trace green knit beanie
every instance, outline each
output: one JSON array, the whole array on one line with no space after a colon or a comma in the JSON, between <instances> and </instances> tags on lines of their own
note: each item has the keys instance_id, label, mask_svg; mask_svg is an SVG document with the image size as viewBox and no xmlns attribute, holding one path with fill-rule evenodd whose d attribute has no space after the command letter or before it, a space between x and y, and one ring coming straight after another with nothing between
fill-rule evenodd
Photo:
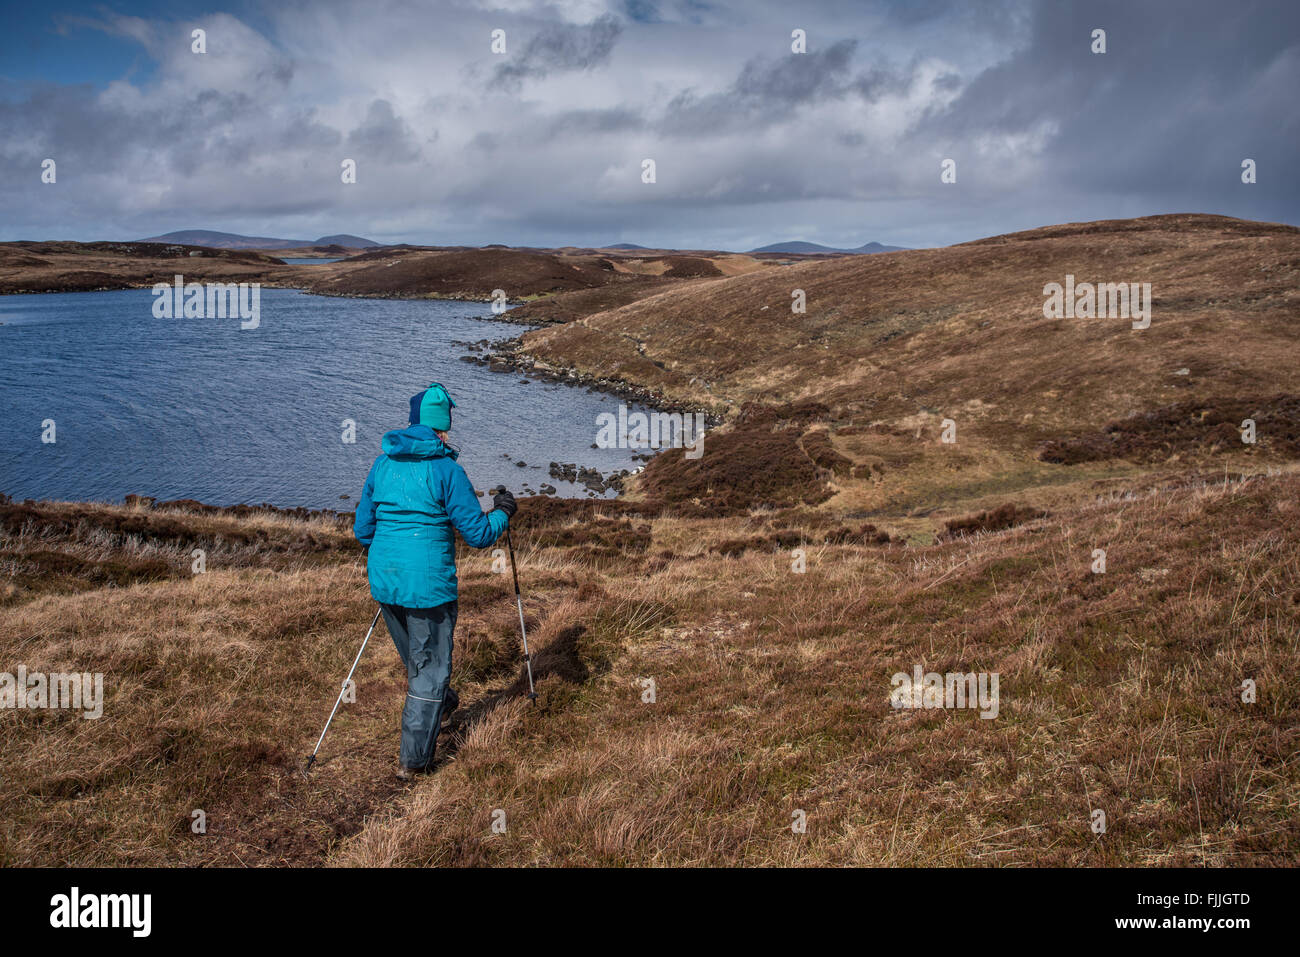
<instances>
[{"instance_id":1,"label":"green knit beanie","mask_svg":"<svg viewBox=\"0 0 1300 957\"><path fill-rule=\"evenodd\" d=\"M440 383L433 383L421 396L419 404L419 424L427 426L437 431L445 431L451 428L450 409L457 405Z\"/></svg>"}]
</instances>

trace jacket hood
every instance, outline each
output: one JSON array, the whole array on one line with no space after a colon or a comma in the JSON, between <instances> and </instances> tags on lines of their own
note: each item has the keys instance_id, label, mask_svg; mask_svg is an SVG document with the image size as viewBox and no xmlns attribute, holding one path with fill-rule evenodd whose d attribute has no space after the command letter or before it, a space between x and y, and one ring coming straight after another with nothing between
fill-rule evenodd
<instances>
[{"instance_id":1,"label":"jacket hood","mask_svg":"<svg viewBox=\"0 0 1300 957\"><path fill-rule=\"evenodd\" d=\"M455 460L458 456L458 452L443 442L428 425L413 425L404 429L389 431L383 437L381 445L382 452L390 458L399 459L431 459L445 456Z\"/></svg>"}]
</instances>

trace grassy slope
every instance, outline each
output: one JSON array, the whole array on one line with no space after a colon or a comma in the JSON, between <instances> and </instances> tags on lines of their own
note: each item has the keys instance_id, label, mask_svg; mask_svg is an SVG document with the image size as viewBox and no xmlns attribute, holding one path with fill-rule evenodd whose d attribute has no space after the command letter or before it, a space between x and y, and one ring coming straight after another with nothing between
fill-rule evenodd
<instances>
[{"instance_id":1,"label":"grassy slope","mask_svg":"<svg viewBox=\"0 0 1300 957\"><path fill-rule=\"evenodd\" d=\"M1005 428L1025 424L1027 437L1104 420L1132 409L1183 396L1188 382L1173 380L1176 369L1187 367L1192 385L1235 393L1270 381L1292 390L1299 375L1293 322L1300 307L1300 229L1210 216L1167 216L1049 228L952 247L811 262L682 288L525 337L528 353L607 377L625 371L632 382L664 389L673 398L732 406L750 398L773 402L813 397L829 403L836 414L884 418L935 409ZM1043 284L1063 280L1068 271L1080 280L1152 282L1156 316L1150 329L1136 333L1122 320L1043 319ZM796 287L807 292L807 313L791 313L791 293Z\"/></svg>"},{"instance_id":2,"label":"grassy slope","mask_svg":"<svg viewBox=\"0 0 1300 957\"><path fill-rule=\"evenodd\" d=\"M643 387L735 417L744 402L812 401L825 406L821 419L833 450L848 461L835 475L833 506L896 516L915 509L982 507L999 494L1055 499L1055 488L1143 471L1113 459L1068 468L1039 459L1040 445L1096 432L1114 420L1194 403L1184 417L1250 415L1277 420L1254 449L1239 448L1225 463L1290 456L1296 432L1293 416L1269 414L1270 400L1300 393L1300 229L1210 216L1163 216L1144 219L1058 226L952 247L813 262L671 289L635 303L525 335L522 348L541 362ZM1080 281L1150 281L1155 307L1150 329L1138 331L1121 319L1043 319L1043 286L1071 272ZM1179 433L1163 443L1163 455L1195 458L1201 437ZM957 445L940 445L941 421L949 417L957 425ZM807 313L790 312L792 289L806 291Z\"/></svg>"},{"instance_id":3,"label":"grassy slope","mask_svg":"<svg viewBox=\"0 0 1300 957\"><path fill-rule=\"evenodd\" d=\"M1296 821L1300 599L1299 476L1292 472L1235 483L1116 495L1005 531L930 545L822 545L819 512L774 513L731 519L543 517L521 529L519 544L542 703L524 706L510 591L485 552L462 557L462 605L454 679L465 701L439 774L400 791L390 780L403 687L399 662L382 629L361 667L357 702L339 716L310 785L298 775L370 615L362 567L344 532L320 520L258 519L268 536L258 544L220 544L247 531L250 519L169 515L220 556L201 577L188 575L188 548L147 531L111 531L141 509L84 507L74 531L42 532L67 506L46 506L7 533L8 550L56 550L93 560L160 558L178 570L172 578L84 590L66 583L10 597L0 631L5 666L106 672L106 717L96 722L57 712L0 712L0 859L12 863L1074 863L1286 863L1300 847ZM935 670L1000 671L1001 717L987 722L968 712L891 710L889 675L917 664ZM716 548L738 534L760 537L778 527L810 541L806 574L791 573L789 549L759 546L728 557ZM1087 827L1091 808L1106 810L1110 831L1099 839ZM1246 676L1259 683L1259 703L1242 705L1236 690ZM788 826L793 809L808 811L809 832L796 837ZM208 811L208 835L188 832L192 809ZM1089 572L1093 547L1109 551L1106 574ZM641 703L641 677L656 680L657 703ZM494 809L507 810L507 834L489 833Z\"/></svg>"},{"instance_id":4,"label":"grassy slope","mask_svg":"<svg viewBox=\"0 0 1300 957\"><path fill-rule=\"evenodd\" d=\"M709 540L732 531L704 521L655 523L655 543L681 549L651 573L603 582L611 597L572 611L591 626L598 648L622 645L609 670L578 695L563 717L511 708L462 749L451 766L341 848L337 861L358 864L1156 864L1293 862L1300 838L1296 815L1297 599L1296 479L1292 475L1235 487L1157 494L1101 505L984 539L918 549L812 548L806 576L791 575L787 552L752 551L735 560L706 554ZM896 712L888 706L889 675L917 664L940 671L975 668L1001 672L1002 714L986 722L969 712ZM1256 706L1242 705L1235 690L1247 675L1269 690ZM1112 554L1107 574L1092 576L1088 557L1097 543ZM1109 831L1099 839L1087 827L1093 807L1107 811ZM657 683L657 704L642 704L637 680L648 675ZM489 837L490 813L505 808L509 833ZM808 812L809 832L796 836L789 828L795 808Z\"/></svg>"}]
</instances>

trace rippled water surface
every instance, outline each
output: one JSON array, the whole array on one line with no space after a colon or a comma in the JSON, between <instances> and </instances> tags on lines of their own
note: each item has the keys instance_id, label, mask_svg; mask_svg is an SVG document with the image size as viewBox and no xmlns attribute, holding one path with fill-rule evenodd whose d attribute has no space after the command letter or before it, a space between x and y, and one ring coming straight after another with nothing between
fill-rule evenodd
<instances>
[{"instance_id":1,"label":"rippled water surface","mask_svg":"<svg viewBox=\"0 0 1300 957\"><path fill-rule=\"evenodd\" d=\"M537 381L461 361L470 342L516 336L522 327L492 320L487 304L313 297L293 290L261 289L260 327L243 331L237 319L155 319L151 290L0 296L0 491L18 497L116 501L130 493L224 504L269 502L276 505L351 508L385 430L406 426L409 396L436 380L445 384L458 402L451 437L473 484L481 490L504 481L513 490L553 483L561 494L586 495L585 489L547 477L551 460L608 471L636 466L628 450L594 448L599 413L616 409L619 400L580 388ZM356 444L342 442L345 418L355 421ZM44 421L53 419L56 442L41 441Z\"/></svg>"}]
</instances>

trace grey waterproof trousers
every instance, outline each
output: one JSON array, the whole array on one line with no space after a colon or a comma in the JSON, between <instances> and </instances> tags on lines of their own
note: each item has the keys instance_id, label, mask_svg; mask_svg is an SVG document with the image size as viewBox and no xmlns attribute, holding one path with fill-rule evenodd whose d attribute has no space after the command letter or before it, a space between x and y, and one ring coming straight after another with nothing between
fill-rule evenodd
<instances>
[{"instance_id":1,"label":"grey waterproof trousers","mask_svg":"<svg viewBox=\"0 0 1300 957\"><path fill-rule=\"evenodd\" d=\"M403 712L400 752L400 762L409 769L422 770L432 762L452 665L453 634L457 615L457 601L453 601L432 608L410 609L388 604L381 604L383 616L407 672L408 690Z\"/></svg>"}]
</instances>

